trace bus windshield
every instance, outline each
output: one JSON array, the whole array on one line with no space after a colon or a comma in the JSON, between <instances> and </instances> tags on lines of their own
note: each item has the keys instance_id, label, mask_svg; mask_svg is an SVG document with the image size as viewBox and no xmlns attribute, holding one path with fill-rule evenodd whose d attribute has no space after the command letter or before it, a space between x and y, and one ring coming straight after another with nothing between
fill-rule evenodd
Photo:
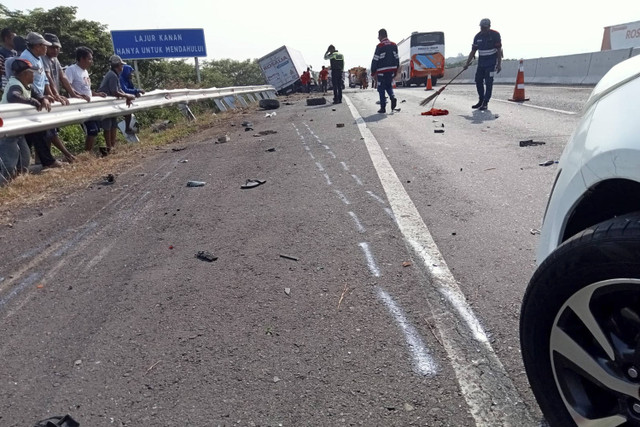
<instances>
[{"instance_id":1,"label":"bus windshield","mask_svg":"<svg viewBox=\"0 0 640 427\"><path fill-rule=\"evenodd\" d=\"M429 46L437 44L444 44L444 33L440 32L435 32L431 33L425 33L413 34L411 37L411 46Z\"/></svg>"}]
</instances>

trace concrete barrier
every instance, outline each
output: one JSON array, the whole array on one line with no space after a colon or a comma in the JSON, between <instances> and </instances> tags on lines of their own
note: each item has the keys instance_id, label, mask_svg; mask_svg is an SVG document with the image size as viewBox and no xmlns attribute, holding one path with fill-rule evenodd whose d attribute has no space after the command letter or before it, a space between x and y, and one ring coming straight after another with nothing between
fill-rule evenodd
<instances>
[{"instance_id":1,"label":"concrete barrier","mask_svg":"<svg viewBox=\"0 0 640 427\"><path fill-rule=\"evenodd\" d=\"M615 65L633 56L640 55L640 48L625 49L552 57L528 59L524 59L525 84L585 85L586 86L595 86L602 77ZM520 60L503 60L501 73L495 75L494 82L497 84L515 84ZM475 80L476 65L472 65L455 80L454 84L472 84ZM445 76L439 84L447 84L463 67L445 68Z\"/></svg>"}]
</instances>

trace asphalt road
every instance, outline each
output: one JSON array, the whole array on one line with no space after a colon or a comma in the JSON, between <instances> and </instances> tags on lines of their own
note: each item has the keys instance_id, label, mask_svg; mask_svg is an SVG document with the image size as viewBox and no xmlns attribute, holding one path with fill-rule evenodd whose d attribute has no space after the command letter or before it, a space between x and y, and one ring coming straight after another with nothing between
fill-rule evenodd
<instances>
[{"instance_id":1,"label":"asphalt road","mask_svg":"<svg viewBox=\"0 0 640 427\"><path fill-rule=\"evenodd\" d=\"M528 386L519 354L518 326L519 304L535 265L536 236L557 166L540 167L539 162L558 159L579 117L588 89L527 86L527 104L508 103L513 88L498 86L488 112L473 111L474 87L452 85L438 98L435 107L450 110L446 117L421 116L420 100L431 94L422 88L397 89L400 112L379 116L375 91L348 90L344 104L307 107L301 98L291 98L272 118L255 109L234 117L223 127L178 144L182 151L162 150L141 160L137 167L119 175L112 186L93 185L50 207L20 212L14 225L0 228L4 264L0 270L0 416L1 426L30 426L48 416L69 414L84 426L406 426L539 425L542 418ZM194 256L204 250L218 258L210 263ZM241 189L248 179L267 181L255 188ZM546 144L520 148L519 140L542 141ZM207 182L203 187L187 188L189 179ZM253 131L244 132L241 121L253 121ZM213 143L223 133L229 133L229 143ZM267 130L277 133L253 136Z\"/></svg>"}]
</instances>

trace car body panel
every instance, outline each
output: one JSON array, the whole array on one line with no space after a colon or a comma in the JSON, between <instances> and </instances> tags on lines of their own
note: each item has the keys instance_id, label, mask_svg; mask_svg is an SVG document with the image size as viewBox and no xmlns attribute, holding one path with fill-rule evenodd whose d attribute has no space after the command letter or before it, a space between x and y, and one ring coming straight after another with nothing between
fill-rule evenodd
<instances>
[{"instance_id":1,"label":"car body panel","mask_svg":"<svg viewBox=\"0 0 640 427\"><path fill-rule=\"evenodd\" d=\"M561 172L551 194L543 223L537 254L537 263L542 263L562 242L567 221L587 190L608 179L624 179L640 182L640 56L626 61L613 68L594 89L585 107L582 119L570 139L557 166Z\"/></svg>"}]
</instances>

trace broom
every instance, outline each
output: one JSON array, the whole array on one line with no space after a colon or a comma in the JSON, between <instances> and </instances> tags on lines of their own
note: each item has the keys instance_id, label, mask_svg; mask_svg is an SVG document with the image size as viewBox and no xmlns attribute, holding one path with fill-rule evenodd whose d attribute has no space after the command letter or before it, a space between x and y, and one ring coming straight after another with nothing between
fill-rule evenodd
<instances>
[{"instance_id":1,"label":"broom","mask_svg":"<svg viewBox=\"0 0 640 427\"><path fill-rule=\"evenodd\" d=\"M454 80L462 74L466 69L464 67L459 73L450 80L447 84L431 95L422 101L420 103L421 107L426 105L433 100L442 93L445 88Z\"/></svg>"}]
</instances>

